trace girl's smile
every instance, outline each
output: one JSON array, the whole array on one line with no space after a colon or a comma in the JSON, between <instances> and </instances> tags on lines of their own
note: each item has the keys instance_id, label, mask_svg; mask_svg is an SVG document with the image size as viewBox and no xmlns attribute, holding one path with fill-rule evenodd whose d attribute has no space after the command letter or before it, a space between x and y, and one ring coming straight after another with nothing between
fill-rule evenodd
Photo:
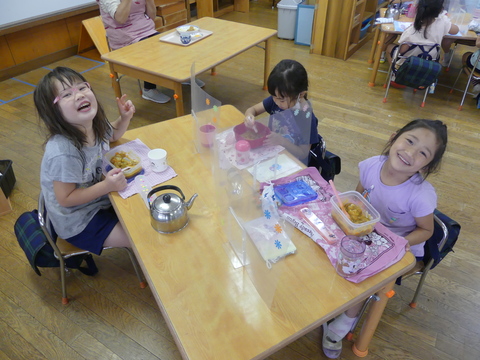
<instances>
[{"instance_id":1,"label":"girl's smile","mask_svg":"<svg viewBox=\"0 0 480 360\"><path fill-rule=\"evenodd\" d=\"M53 102L59 106L59 108L66 121L73 125L85 128L90 127L94 117L97 113L98 105L96 98L91 89L89 84L85 82L78 82L69 87L64 87L69 85L56 80L55 85L58 95Z\"/></svg>"},{"instance_id":2,"label":"girl's smile","mask_svg":"<svg viewBox=\"0 0 480 360\"><path fill-rule=\"evenodd\" d=\"M410 131L408 131L399 136L397 140L393 143L389 152L388 163L388 169L392 172L405 175L409 177L420 171L432 161L438 146L436 135L430 130L423 128L417 128Z\"/></svg>"}]
</instances>

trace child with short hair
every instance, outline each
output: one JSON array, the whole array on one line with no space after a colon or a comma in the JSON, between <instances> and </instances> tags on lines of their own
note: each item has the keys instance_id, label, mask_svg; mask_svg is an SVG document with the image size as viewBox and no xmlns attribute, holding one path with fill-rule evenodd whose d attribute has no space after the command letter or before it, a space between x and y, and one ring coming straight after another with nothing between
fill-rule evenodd
<instances>
[{"instance_id":1,"label":"child with short hair","mask_svg":"<svg viewBox=\"0 0 480 360\"><path fill-rule=\"evenodd\" d=\"M116 99L120 115L116 121L110 124L90 85L82 75L72 69L64 67L57 67L41 79L34 92L34 100L38 115L45 125L48 133L41 165L41 188L50 220L57 234L67 241L78 247L99 255L104 246L121 247L130 247L129 240L116 215L107 196L109 192L122 190L127 186L127 182L120 168L111 169L102 180L103 153L109 149L109 142L118 140L125 132L135 111L135 107L130 100L126 101L126 95Z\"/></svg>"},{"instance_id":2,"label":"child with short hair","mask_svg":"<svg viewBox=\"0 0 480 360\"><path fill-rule=\"evenodd\" d=\"M357 186L356 190L364 195L381 215L380 222L396 234L404 237L410 245L410 249L418 261L422 261L424 254L424 243L432 236L434 229L434 218L433 213L437 205L437 197L434 187L425 180L427 176L439 170L441 160L445 152L447 144L447 126L439 120L416 119L412 121L392 135L381 155L370 158L359 163L360 180ZM328 358L338 358L342 348L342 340L350 330L362 305L360 304L351 308L328 324L323 324L323 351Z\"/></svg>"},{"instance_id":3,"label":"child with short hair","mask_svg":"<svg viewBox=\"0 0 480 360\"><path fill-rule=\"evenodd\" d=\"M247 127L254 128L255 121L255 117L266 112L271 115L285 111L290 109L307 107L311 110L311 105L307 98L308 84L308 77L306 69L298 61L286 59L279 62L274 68L270 74L267 82L268 90L271 95L259 103L246 110L245 115L245 123ZM295 122L289 122L286 117L284 121L275 121L271 116L268 126L272 132L267 138L263 145L280 145L287 149L294 156L307 164L309 156L309 152L312 144L323 142L322 138L318 133L318 120L312 112L311 113L310 124L299 124ZM309 133L309 138L305 139L302 134Z\"/></svg>"}]
</instances>

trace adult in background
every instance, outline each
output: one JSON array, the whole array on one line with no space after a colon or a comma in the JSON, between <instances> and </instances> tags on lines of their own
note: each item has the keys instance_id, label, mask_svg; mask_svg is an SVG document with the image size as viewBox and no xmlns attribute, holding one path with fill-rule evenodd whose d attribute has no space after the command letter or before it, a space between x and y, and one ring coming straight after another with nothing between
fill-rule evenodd
<instances>
[{"instance_id":1,"label":"adult in background","mask_svg":"<svg viewBox=\"0 0 480 360\"><path fill-rule=\"evenodd\" d=\"M106 31L109 45L112 50L115 50L153 36L160 33L156 32L154 20L156 15L156 8L154 0L97 0L100 10L101 15ZM144 99L159 103L166 103L171 99L156 88L155 84L144 82L144 86L142 96Z\"/></svg>"}]
</instances>

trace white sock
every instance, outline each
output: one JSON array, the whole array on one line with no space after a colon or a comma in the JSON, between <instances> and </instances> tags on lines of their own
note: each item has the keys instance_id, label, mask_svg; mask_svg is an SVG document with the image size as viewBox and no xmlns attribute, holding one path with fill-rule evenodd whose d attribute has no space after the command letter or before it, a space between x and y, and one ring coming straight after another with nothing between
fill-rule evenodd
<instances>
[{"instance_id":1,"label":"white sock","mask_svg":"<svg viewBox=\"0 0 480 360\"><path fill-rule=\"evenodd\" d=\"M343 339L347 335L351 328L356 318L352 318L348 317L345 313L340 314L335 320L328 325L328 330L329 332L328 337L333 341L337 342Z\"/></svg>"}]
</instances>

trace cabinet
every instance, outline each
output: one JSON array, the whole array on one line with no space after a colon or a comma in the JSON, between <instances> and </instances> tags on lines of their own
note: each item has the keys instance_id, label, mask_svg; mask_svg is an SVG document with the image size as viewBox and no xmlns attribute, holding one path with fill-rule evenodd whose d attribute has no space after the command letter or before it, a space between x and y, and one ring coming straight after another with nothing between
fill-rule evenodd
<instances>
[{"instance_id":1,"label":"cabinet","mask_svg":"<svg viewBox=\"0 0 480 360\"><path fill-rule=\"evenodd\" d=\"M316 0L316 9L314 17L314 24L312 38L311 52L317 54L338 58L346 60L366 42L371 36L377 11L386 5L387 1L371 0Z\"/></svg>"}]
</instances>

